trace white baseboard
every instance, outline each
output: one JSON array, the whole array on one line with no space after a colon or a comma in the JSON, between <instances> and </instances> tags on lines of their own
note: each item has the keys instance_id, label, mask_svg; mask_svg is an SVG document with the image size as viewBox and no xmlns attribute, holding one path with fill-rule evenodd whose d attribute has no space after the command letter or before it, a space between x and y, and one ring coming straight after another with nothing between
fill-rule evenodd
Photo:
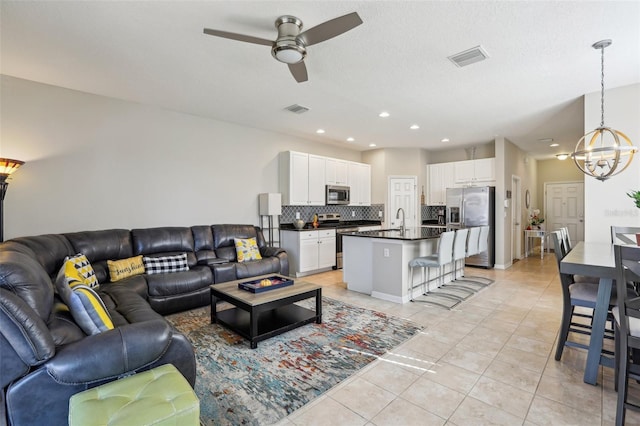
<instances>
[{"instance_id":1,"label":"white baseboard","mask_svg":"<svg viewBox=\"0 0 640 426\"><path fill-rule=\"evenodd\" d=\"M408 296L404 297L401 297L392 295L385 293L374 291L371 294L371 296L376 298L401 304L409 302L409 298Z\"/></svg>"}]
</instances>

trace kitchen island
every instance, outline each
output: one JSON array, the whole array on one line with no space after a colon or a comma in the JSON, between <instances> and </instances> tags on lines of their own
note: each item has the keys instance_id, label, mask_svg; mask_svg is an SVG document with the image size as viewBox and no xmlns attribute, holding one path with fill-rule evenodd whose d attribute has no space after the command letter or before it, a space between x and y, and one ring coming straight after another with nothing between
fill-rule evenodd
<instances>
[{"instance_id":1,"label":"kitchen island","mask_svg":"<svg viewBox=\"0 0 640 426\"><path fill-rule=\"evenodd\" d=\"M397 303L404 303L409 302L410 274L408 265L409 261L417 257L430 255L436 252L440 234L445 230L441 228L420 227L407 229L403 233L399 230L385 230L354 232L343 235L343 279L348 289ZM421 272L419 267L414 272L414 285L417 286L421 281ZM431 289L436 285L434 280ZM430 275L435 276L435 271Z\"/></svg>"}]
</instances>

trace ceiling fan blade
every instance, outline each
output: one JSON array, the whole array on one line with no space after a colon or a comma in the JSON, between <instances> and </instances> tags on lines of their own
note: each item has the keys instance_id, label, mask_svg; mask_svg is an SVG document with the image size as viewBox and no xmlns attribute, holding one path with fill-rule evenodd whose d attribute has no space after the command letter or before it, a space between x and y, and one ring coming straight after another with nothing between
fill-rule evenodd
<instances>
[{"instance_id":1,"label":"ceiling fan blade","mask_svg":"<svg viewBox=\"0 0 640 426\"><path fill-rule=\"evenodd\" d=\"M234 40L256 44L262 45L273 46L274 42L272 41L256 37L240 34L218 30L204 28L203 33L214 36L226 38Z\"/></svg>"},{"instance_id":2,"label":"ceiling fan blade","mask_svg":"<svg viewBox=\"0 0 640 426\"><path fill-rule=\"evenodd\" d=\"M350 30L363 23L362 18L355 12L327 21L312 28L300 34L298 38L302 40L306 46L310 46L332 38Z\"/></svg>"},{"instance_id":3,"label":"ceiling fan blade","mask_svg":"<svg viewBox=\"0 0 640 426\"><path fill-rule=\"evenodd\" d=\"M308 80L308 76L306 67L303 61L293 64L288 64L289 69L291 73L298 83L304 82Z\"/></svg>"}]
</instances>

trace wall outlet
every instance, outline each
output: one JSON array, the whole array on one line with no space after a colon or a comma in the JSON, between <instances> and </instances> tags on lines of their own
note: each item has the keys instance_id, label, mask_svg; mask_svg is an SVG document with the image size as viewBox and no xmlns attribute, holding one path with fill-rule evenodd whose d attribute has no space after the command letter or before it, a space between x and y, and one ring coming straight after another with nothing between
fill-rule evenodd
<instances>
[{"instance_id":1,"label":"wall outlet","mask_svg":"<svg viewBox=\"0 0 640 426\"><path fill-rule=\"evenodd\" d=\"M383 212L381 211L378 212L378 217L381 218L383 217Z\"/></svg>"},{"instance_id":2,"label":"wall outlet","mask_svg":"<svg viewBox=\"0 0 640 426\"><path fill-rule=\"evenodd\" d=\"M355 215L355 211L352 211L352 217L355 217L356 213Z\"/></svg>"},{"instance_id":3,"label":"wall outlet","mask_svg":"<svg viewBox=\"0 0 640 426\"><path fill-rule=\"evenodd\" d=\"M300 219L300 212L296 212L295 215L295 219Z\"/></svg>"},{"instance_id":4,"label":"wall outlet","mask_svg":"<svg viewBox=\"0 0 640 426\"><path fill-rule=\"evenodd\" d=\"M384 248L383 251L383 256L386 257L390 257L390 253L388 248Z\"/></svg>"}]
</instances>

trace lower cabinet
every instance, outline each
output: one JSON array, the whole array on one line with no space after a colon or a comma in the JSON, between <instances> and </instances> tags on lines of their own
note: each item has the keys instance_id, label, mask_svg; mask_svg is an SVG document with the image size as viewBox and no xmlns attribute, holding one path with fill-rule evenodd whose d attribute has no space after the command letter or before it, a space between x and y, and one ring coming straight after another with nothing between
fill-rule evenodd
<instances>
[{"instance_id":1,"label":"lower cabinet","mask_svg":"<svg viewBox=\"0 0 640 426\"><path fill-rule=\"evenodd\" d=\"M336 234L335 229L322 229L320 230L311 230L295 231L281 230L281 247L287 251L289 260L290 271L290 275L298 277L326 270L332 269L336 263Z\"/></svg>"}]
</instances>

